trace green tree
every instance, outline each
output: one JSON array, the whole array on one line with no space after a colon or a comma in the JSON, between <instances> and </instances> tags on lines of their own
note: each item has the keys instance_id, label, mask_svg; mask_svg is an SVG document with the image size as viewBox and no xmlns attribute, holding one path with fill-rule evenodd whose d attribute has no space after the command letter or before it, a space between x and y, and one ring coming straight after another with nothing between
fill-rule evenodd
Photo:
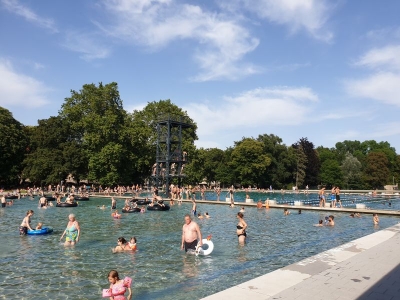
<instances>
[{"instance_id":1,"label":"green tree","mask_svg":"<svg viewBox=\"0 0 400 300\"><path fill-rule=\"evenodd\" d=\"M217 168L215 172L216 174L216 181L220 182L223 187L228 186L230 186L236 182L235 172L234 171L230 164L232 152L233 152L233 147L229 147L224 151L224 155L223 158Z\"/></svg>"},{"instance_id":2,"label":"green tree","mask_svg":"<svg viewBox=\"0 0 400 300\"><path fill-rule=\"evenodd\" d=\"M320 168L320 161L317 152L314 148L313 142L309 142L307 138L301 138L297 143L292 145L292 147L297 148L301 145L303 151L307 158L305 173L305 177L304 182L309 185L317 185L319 181L318 174L319 176Z\"/></svg>"},{"instance_id":3,"label":"green tree","mask_svg":"<svg viewBox=\"0 0 400 300\"><path fill-rule=\"evenodd\" d=\"M292 163L289 157L288 149L286 145L282 143L282 139L272 134L258 135L257 141L263 143L263 150L266 155L270 158L271 164L261 178L261 185L264 187L268 187L271 185L274 187L279 189L284 187L286 184L290 183L292 179L291 166Z\"/></svg>"},{"instance_id":4,"label":"green tree","mask_svg":"<svg viewBox=\"0 0 400 300\"><path fill-rule=\"evenodd\" d=\"M14 118L11 112L4 108L0 107L0 180L0 184L7 186L10 186L19 184L21 172L23 167L22 162L28 146L28 140L27 133L24 126Z\"/></svg>"},{"instance_id":5,"label":"green tree","mask_svg":"<svg viewBox=\"0 0 400 300\"><path fill-rule=\"evenodd\" d=\"M350 153L348 152L345 157L345 158L342 163L341 168L343 176L344 183L346 188L348 189L352 189L361 188L362 185L361 180L362 170L362 166L359 160Z\"/></svg>"},{"instance_id":6,"label":"green tree","mask_svg":"<svg viewBox=\"0 0 400 300\"><path fill-rule=\"evenodd\" d=\"M238 179L242 185L246 186L255 184L259 187L261 182L260 178L265 172L267 168L271 163L271 159L264 153L263 148L263 144L253 139L246 138L241 141L237 143L232 152L230 165L234 169Z\"/></svg>"},{"instance_id":7,"label":"green tree","mask_svg":"<svg viewBox=\"0 0 400 300\"><path fill-rule=\"evenodd\" d=\"M78 143L73 137L73 131L69 128L69 123L65 121L59 116L37 121L39 125L29 128L29 138L30 136L29 152L24 161L24 169L23 174L24 178L28 178L31 182L41 185L58 183L67 177L71 173L77 178L87 177L87 161L81 143Z\"/></svg>"},{"instance_id":8,"label":"green tree","mask_svg":"<svg viewBox=\"0 0 400 300\"><path fill-rule=\"evenodd\" d=\"M295 148L296 158L296 168L295 181L295 185L298 187L302 186L306 177L307 161L307 156L304 152L303 148L301 144L300 144Z\"/></svg>"},{"instance_id":9,"label":"green tree","mask_svg":"<svg viewBox=\"0 0 400 300\"><path fill-rule=\"evenodd\" d=\"M322 185L326 185L331 186L329 185L341 186L343 185L343 181L342 170L337 160L333 159L327 159L322 163L321 167L320 176Z\"/></svg>"},{"instance_id":10,"label":"green tree","mask_svg":"<svg viewBox=\"0 0 400 300\"><path fill-rule=\"evenodd\" d=\"M132 182L133 171L135 164L134 156L135 150L132 146L132 136L130 136L129 127L131 125L126 112L123 108L123 103L120 97L117 83L113 82L105 85L101 83L97 86L94 84L85 84L79 92L71 90L71 96L65 99L59 114L63 121L70 126L72 134L71 138L81 147L79 152L84 154L85 162L81 161L87 166L87 174L85 179L95 181L100 180L104 184L110 185L119 184L127 184ZM76 178L80 179L81 174L73 174ZM114 154L116 157L109 157Z\"/></svg>"},{"instance_id":11,"label":"green tree","mask_svg":"<svg viewBox=\"0 0 400 300\"><path fill-rule=\"evenodd\" d=\"M390 171L388 166L389 162L385 154L378 152L372 152L367 155L366 162L366 167L364 171L364 175L363 175L365 183L366 183L368 188L381 188L389 182Z\"/></svg>"},{"instance_id":12,"label":"green tree","mask_svg":"<svg viewBox=\"0 0 400 300\"><path fill-rule=\"evenodd\" d=\"M215 148L207 149L199 148L196 152L195 158L193 158L189 167L191 176L193 178L198 182L202 181L203 178L206 178L209 182L213 181L217 181L217 171L220 165L224 163L225 156L223 150Z\"/></svg>"}]
</instances>

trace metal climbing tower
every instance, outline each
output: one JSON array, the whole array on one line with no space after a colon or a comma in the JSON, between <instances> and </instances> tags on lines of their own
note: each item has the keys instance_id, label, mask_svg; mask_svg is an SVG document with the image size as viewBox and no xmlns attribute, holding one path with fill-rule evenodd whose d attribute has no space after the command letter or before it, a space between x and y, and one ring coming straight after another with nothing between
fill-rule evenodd
<instances>
[{"instance_id":1,"label":"metal climbing tower","mask_svg":"<svg viewBox=\"0 0 400 300\"><path fill-rule=\"evenodd\" d=\"M194 127L189 123L189 119L188 117L169 114L167 115L163 115L158 118L157 125L157 137L156 160L155 164L153 166L152 171L153 185L157 188L165 184L165 191L168 198L169 194L169 188L170 184L174 178L178 178L178 184L180 185L183 177L185 177L184 172L185 166L187 162L187 152L182 150L182 131L185 129Z\"/></svg>"}]
</instances>

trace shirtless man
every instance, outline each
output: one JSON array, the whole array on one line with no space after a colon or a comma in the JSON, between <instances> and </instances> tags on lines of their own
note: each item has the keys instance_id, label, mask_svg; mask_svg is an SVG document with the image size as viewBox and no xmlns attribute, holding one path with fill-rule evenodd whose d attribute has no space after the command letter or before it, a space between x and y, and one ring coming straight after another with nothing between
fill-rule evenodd
<instances>
[{"instance_id":1,"label":"shirtless man","mask_svg":"<svg viewBox=\"0 0 400 300\"><path fill-rule=\"evenodd\" d=\"M43 195L39 200L39 207L45 207L47 206L46 203L47 200L46 199Z\"/></svg>"},{"instance_id":2,"label":"shirtless man","mask_svg":"<svg viewBox=\"0 0 400 300\"><path fill-rule=\"evenodd\" d=\"M184 220L185 220L185 224L183 226L182 231L182 235L181 250L185 249L185 253L186 252L190 249L194 251L196 250L196 245L202 246L202 235L199 227L197 223L193 221L192 220L190 215L186 213Z\"/></svg>"},{"instance_id":3,"label":"shirtless man","mask_svg":"<svg viewBox=\"0 0 400 300\"><path fill-rule=\"evenodd\" d=\"M340 206L341 209L342 207L342 205L340 197L340 188L338 187L337 186L335 190L336 198L336 202L338 206Z\"/></svg>"}]
</instances>

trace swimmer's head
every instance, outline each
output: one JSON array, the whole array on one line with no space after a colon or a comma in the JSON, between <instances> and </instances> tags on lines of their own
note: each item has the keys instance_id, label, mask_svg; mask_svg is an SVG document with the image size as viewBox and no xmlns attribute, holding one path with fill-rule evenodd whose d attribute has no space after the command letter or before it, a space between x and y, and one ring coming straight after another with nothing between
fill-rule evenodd
<instances>
[{"instance_id":1,"label":"swimmer's head","mask_svg":"<svg viewBox=\"0 0 400 300\"><path fill-rule=\"evenodd\" d=\"M119 275L117 271L115 270L111 270L108 275L108 278L109 282L114 284L115 283L120 280L119 277Z\"/></svg>"}]
</instances>

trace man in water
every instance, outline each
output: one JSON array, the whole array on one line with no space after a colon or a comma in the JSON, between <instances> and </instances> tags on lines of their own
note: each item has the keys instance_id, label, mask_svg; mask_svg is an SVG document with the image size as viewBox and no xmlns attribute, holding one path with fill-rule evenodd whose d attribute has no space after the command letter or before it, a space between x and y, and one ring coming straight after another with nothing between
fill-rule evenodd
<instances>
[{"instance_id":1,"label":"man in water","mask_svg":"<svg viewBox=\"0 0 400 300\"><path fill-rule=\"evenodd\" d=\"M182 232L182 237L181 250L185 249L186 253L189 249L195 251L197 245L202 246L202 235L199 227L197 223L193 221L192 220L190 215L186 213L184 220L185 220L185 224L183 225Z\"/></svg>"}]
</instances>

